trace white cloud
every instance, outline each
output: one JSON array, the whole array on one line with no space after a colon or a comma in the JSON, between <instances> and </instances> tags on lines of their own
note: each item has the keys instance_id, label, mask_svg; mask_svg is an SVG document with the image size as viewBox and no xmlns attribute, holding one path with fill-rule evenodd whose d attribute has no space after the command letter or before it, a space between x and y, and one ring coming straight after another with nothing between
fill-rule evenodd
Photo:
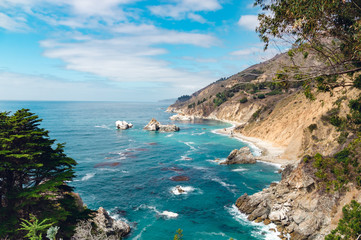
<instances>
[{"instance_id":1,"label":"white cloud","mask_svg":"<svg viewBox=\"0 0 361 240\"><path fill-rule=\"evenodd\" d=\"M254 54L263 52L263 49L254 47L250 47L252 48L238 50L230 53L231 55L238 56L245 56Z\"/></svg>"},{"instance_id":2,"label":"white cloud","mask_svg":"<svg viewBox=\"0 0 361 240\"><path fill-rule=\"evenodd\" d=\"M177 20L189 19L203 23L206 22L204 18L198 14L195 14L195 12L208 11L214 11L218 10L222 8L218 0L176 0L174 4L170 4L153 6L149 7L150 11L154 14L163 17L170 17Z\"/></svg>"},{"instance_id":3,"label":"white cloud","mask_svg":"<svg viewBox=\"0 0 361 240\"><path fill-rule=\"evenodd\" d=\"M16 32L23 31L28 28L27 27L25 21L26 21L24 18L18 17L13 18L5 14L0 12L0 28L3 28L10 31L14 31Z\"/></svg>"},{"instance_id":4,"label":"white cloud","mask_svg":"<svg viewBox=\"0 0 361 240\"><path fill-rule=\"evenodd\" d=\"M245 49L241 49L230 53L230 55L236 58L248 59L250 65L254 64L268 60L272 58L277 54L282 53L278 49L274 47L269 47L265 52L263 48L259 47L252 47Z\"/></svg>"},{"instance_id":5,"label":"white cloud","mask_svg":"<svg viewBox=\"0 0 361 240\"><path fill-rule=\"evenodd\" d=\"M238 25L249 30L255 31L256 27L259 25L258 16L256 15L245 15L241 16L238 22Z\"/></svg>"},{"instance_id":6,"label":"white cloud","mask_svg":"<svg viewBox=\"0 0 361 240\"><path fill-rule=\"evenodd\" d=\"M174 68L166 61L160 59L159 56L168 52L163 48L157 46L161 44L189 44L202 47L208 47L216 45L218 40L212 36L195 33L186 33L160 29L150 25L124 25L115 31L135 33L134 34L102 40L96 39L87 39L80 41L64 42L60 40L47 40L41 42L41 46L45 49L44 53L45 57L60 59L64 61L66 69L74 70L93 74L104 77L116 82L156 82L169 83L180 88L191 87L193 91L213 80L210 75L203 73L193 73L189 71ZM145 28L143 35L138 31Z\"/></svg>"}]
</instances>

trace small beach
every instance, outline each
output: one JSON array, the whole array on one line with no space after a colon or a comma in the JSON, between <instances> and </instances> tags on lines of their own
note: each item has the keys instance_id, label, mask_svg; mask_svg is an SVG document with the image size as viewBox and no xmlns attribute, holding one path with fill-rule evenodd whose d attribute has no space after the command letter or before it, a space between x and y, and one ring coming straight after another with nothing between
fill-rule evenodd
<instances>
[{"instance_id":1,"label":"small beach","mask_svg":"<svg viewBox=\"0 0 361 240\"><path fill-rule=\"evenodd\" d=\"M286 165L290 163L293 163L297 160L291 160L282 158L282 156L285 151L286 147L276 146L270 142L265 141L258 138L252 137L248 137L234 131L238 123L227 121L223 121L232 124L232 126L227 128L220 129L214 130L214 133L225 135L235 138L249 145L253 153L259 161L271 163L276 165L280 167Z\"/></svg>"}]
</instances>

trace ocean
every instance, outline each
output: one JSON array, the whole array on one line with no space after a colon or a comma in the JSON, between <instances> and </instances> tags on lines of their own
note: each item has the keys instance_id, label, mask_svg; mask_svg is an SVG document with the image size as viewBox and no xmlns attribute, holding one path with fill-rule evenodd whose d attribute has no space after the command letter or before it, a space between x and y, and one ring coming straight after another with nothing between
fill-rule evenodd
<instances>
[{"instance_id":1,"label":"ocean","mask_svg":"<svg viewBox=\"0 0 361 240\"><path fill-rule=\"evenodd\" d=\"M103 207L115 218L125 220L131 225L132 233L124 239L164 240L172 240L178 228L183 230L184 240L248 239L278 239L277 234L268 229L274 227L247 221L245 215L240 213L234 205L238 197L246 193L250 195L263 189L281 178L276 166L259 162L252 165L219 165L217 161L225 159L232 150L247 145L242 142L228 136L216 134L214 130L231 126L230 124L217 121L203 120L192 122L174 122L182 129L177 133L146 132L143 128L153 117L164 124L173 122L168 119L173 114L165 112L168 103L95 102L0 101L0 111L15 111L21 108L28 108L43 119L41 126L50 131L50 137L61 143L66 142L65 153L77 161L76 178L70 183L80 195L87 206L92 209ZM131 123L135 126L128 130L116 130L115 120L124 120ZM173 181L176 176L188 181ZM181 186L184 192L177 191L176 186Z\"/></svg>"}]
</instances>

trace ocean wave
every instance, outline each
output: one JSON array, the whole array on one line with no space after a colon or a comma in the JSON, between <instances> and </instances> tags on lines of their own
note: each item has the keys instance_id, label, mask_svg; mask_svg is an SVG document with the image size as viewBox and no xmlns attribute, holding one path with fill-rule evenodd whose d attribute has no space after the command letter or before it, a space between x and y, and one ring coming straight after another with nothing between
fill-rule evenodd
<instances>
[{"instance_id":1,"label":"ocean wave","mask_svg":"<svg viewBox=\"0 0 361 240\"><path fill-rule=\"evenodd\" d=\"M230 170L234 172L239 172L248 171L248 169L242 168L238 168L236 169Z\"/></svg>"},{"instance_id":2,"label":"ocean wave","mask_svg":"<svg viewBox=\"0 0 361 240\"><path fill-rule=\"evenodd\" d=\"M218 158L214 160L205 160L208 162L214 163L218 165L226 160L225 158L220 159Z\"/></svg>"},{"instance_id":3,"label":"ocean wave","mask_svg":"<svg viewBox=\"0 0 361 240\"><path fill-rule=\"evenodd\" d=\"M97 125L93 127L97 128L101 128L110 130L112 129L108 126L104 125Z\"/></svg>"},{"instance_id":4,"label":"ocean wave","mask_svg":"<svg viewBox=\"0 0 361 240\"><path fill-rule=\"evenodd\" d=\"M237 186L233 184L229 184L221 180L220 178L216 177L217 178L212 178L211 180L218 183L224 187L229 191L235 194L235 192L238 190L234 188Z\"/></svg>"},{"instance_id":5,"label":"ocean wave","mask_svg":"<svg viewBox=\"0 0 361 240\"><path fill-rule=\"evenodd\" d=\"M180 215L179 214L174 212L168 211L166 210L161 212L154 206L149 206L145 204L141 204L140 206L135 209L135 211L137 211L143 209L147 209L151 210L157 214L157 216L160 216L166 219L176 218Z\"/></svg>"},{"instance_id":6,"label":"ocean wave","mask_svg":"<svg viewBox=\"0 0 361 240\"><path fill-rule=\"evenodd\" d=\"M177 187L173 187L169 190L175 195L187 195L188 193L195 192L195 191L201 194L202 194L202 191L200 189L192 187L193 186L175 186Z\"/></svg>"},{"instance_id":7,"label":"ocean wave","mask_svg":"<svg viewBox=\"0 0 361 240\"><path fill-rule=\"evenodd\" d=\"M194 133L190 134L193 136L196 135L201 136L199 135L203 135L207 132L202 132L200 133Z\"/></svg>"},{"instance_id":8,"label":"ocean wave","mask_svg":"<svg viewBox=\"0 0 361 240\"><path fill-rule=\"evenodd\" d=\"M189 161L194 160L186 155L184 155L180 157L182 158L179 160L185 161Z\"/></svg>"},{"instance_id":9,"label":"ocean wave","mask_svg":"<svg viewBox=\"0 0 361 240\"><path fill-rule=\"evenodd\" d=\"M273 166L277 168L278 169L282 169L282 164L269 162L263 161L257 161L263 163L264 164Z\"/></svg>"},{"instance_id":10,"label":"ocean wave","mask_svg":"<svg viewBox=\"0 0 361 240\"><path fill-rule=\"evenodd\" d=\"M96 173L88 173L83 177L82 177L81 181L86 181L95 176Z\"/></svg>"},{"instance_id":11,"label":"ocean wave","mask_svg":"<svg viewBox=\"0 0 361 240\"><path fill-rule=\"evenodd\" d=\"M175 134L169 134L164 137L171 137Z\"/></svg>"},{"instance_id":12,"label":"ocean wave","mask_svg":"<svg viewBox=\"0 0 361 240\"><path fill-rule=\"evenodd\" d=\"M232 216L234 220L240 223L241 225L246 226L250 226L254 228L255 229L251 231L251 235L256 238L258 239L271 240L279 240L278 234L279 236L280 234L276 229L276 225L272 223L268 225L264 225L261 221L261 223L257 223L249 221L246 214L240 212L234 204L230 207L225 206L226 211ZM271 228L276 230L276 232L270 231Z\"/></svg>"},{"instance_id":13,"label":"ocean wave","mask_svg":"<svg viewBox=\"0 0 361 240\"><path fill-rule=\"evenodd\" d=\"M120 170L121 169L113 168L97 168L98 170L103 171L115 172L119 172Z\"/></svg>"},{"instance_id":14,"label":"ocean wave","mask_svg":"<svg viewBox=\"0 0 361 240\"><path fill-rule=\"evenodd\" d=\"M141 239L143 233L150 227L155 223L155 219L154 221L147 225L141 230L139 234L134 237L133 240L136 240Z\"/></svg>"},{"instance_id":15,"label":"ocean wave","mask_svg":"<svg viewBox=\"0 0 361 240\"><path fill-rule=\"evenodd\" d=\"M181 142L188 146L191 150L195 150L197 149L193 146L192 145L196 144L193 142Z\"/></svg>"}]
</instances>

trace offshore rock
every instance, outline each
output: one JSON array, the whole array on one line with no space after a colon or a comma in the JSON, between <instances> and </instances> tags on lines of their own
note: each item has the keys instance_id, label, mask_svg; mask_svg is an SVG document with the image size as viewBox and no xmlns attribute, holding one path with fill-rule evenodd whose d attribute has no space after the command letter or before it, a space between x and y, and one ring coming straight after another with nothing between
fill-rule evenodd
<instances>
[{"instance_id":1,"label":"offshore rock","mask_svg":"<svg viewBox=\"0 0 361 240\"><path fill-rule=\"evenodd\" d=\"M130 226L126 223L122 221L118 220L114 220L114 219L110 217L108 213L104 208L100 207L97 212L93 220L94 222L101 231L105 232L107 236L114 236L118 239L127 235L130 233Z\"/></svg>"},{"instance_id":2,"label":"offshore rock","mask_svg":"<svg viewBox=\"0 0 361 240\"><path fill-rule=\"evenodd\" d=\"M124 130L128 129L133 127L133 124L129 123L128 123L125 121L119 121L119 120L115 122L115 124L117 128L117 129Z\"/></svg>"},{"instance_id":3,"label":"offshore rock","mask_svg":"<svg viewBox=\"0 0 361 240\"><path fill-rule=\"evenodd\" d=\"M175 125L163 125L156 120L157 119L152 118L150 122L144 127L145 130L152 131L170 132L180 131L179 130L181 129Z\"/></svg>"},{"instance_id":4,"label":"offshore rock","mask_svg":"<svg viewBox=\"0 0 361 240\"><path fill-rule=\"evenodd\" d=\"M251 152L249 147L244 147L240 149L239 150L235 149L231 152L225 161L220 164L227 164L225 165L234 164L252 164L256 163L256 159L255 158Z\"/></svg>"}]
</instances>

